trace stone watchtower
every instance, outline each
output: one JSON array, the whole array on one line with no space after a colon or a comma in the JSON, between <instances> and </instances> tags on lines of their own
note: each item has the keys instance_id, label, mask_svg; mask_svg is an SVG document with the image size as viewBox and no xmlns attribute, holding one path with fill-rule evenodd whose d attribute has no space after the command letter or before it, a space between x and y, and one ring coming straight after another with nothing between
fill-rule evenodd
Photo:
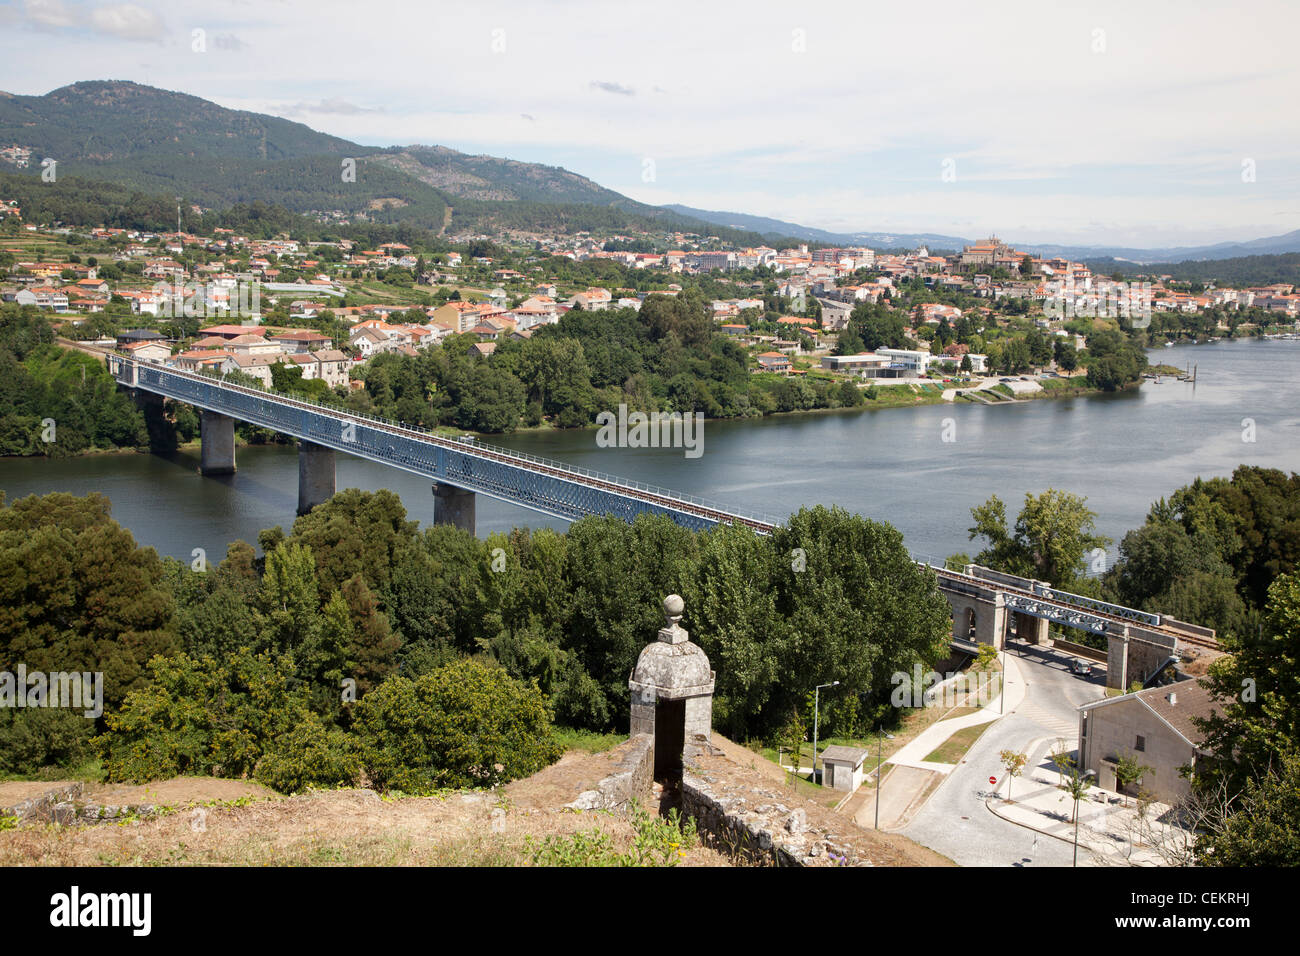
<instances>
[{"instance_id":1,"label":"stone watchtower","mask_svg":"<svg viewBox=\"0 0 1300 956\"><path fill-rule=\"evenodd\" d=\"M684 754L688 747L707 746L710 740L712 696L715 684L714 675L707 657L700 647L690 642L688 632L679 625L685 604L679 595L669 595L663 603L667 626L658 631L657 640L643 648L629 681L631 696L631 735L645 733L654 736L656 780L676 782L681 778Z\"/></svg>"}]
</instances>

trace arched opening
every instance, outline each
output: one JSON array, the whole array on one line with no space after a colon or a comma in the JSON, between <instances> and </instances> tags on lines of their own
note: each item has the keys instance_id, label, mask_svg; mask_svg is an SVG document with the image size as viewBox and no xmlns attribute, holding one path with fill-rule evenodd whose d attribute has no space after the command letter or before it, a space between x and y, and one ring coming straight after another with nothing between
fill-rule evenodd
<instances>
[{"instance_id":1,"label":"arched opening","mask_svg":"<svg viewBox=\"0 0 1300 956\"><path fill-rule=\"evenodd\" d=\"M975 608L968 608L966 611L966 639L972 642L976 641L977 627L977 618Z\"/></svg>"}]
</instances>

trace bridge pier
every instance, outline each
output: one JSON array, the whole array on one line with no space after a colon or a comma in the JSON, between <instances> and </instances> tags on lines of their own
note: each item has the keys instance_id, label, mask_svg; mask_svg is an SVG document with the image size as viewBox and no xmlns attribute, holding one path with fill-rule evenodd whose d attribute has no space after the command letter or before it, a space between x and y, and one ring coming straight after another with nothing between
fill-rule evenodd
<instances>
[{"instance_id":1,"label":"bridge pier","mask_svg":"<svg viewBox=\"0 0 1300 956\"><path fill-rule=\"evenodd\" d=\"M1003 594L992 589L974 588L959 591L951 588L944 588L940 591L949 602L953 617L953 637L957 640L990 645L1001 650L1007 631L1007 613Z\"/></svg>"},{"instance_id":2,"label":"bridge pier","mask_svg":"<svg viewBox=\"0 0 1300 956\"><path fill-rule=\"evenodd\" d=\"M336 491L336 450L300 439L298 456L299 472L297 515L307 514L316 506L330 499Z\"/></svg>"},{"instance_id":3,"label":"bridge pier","mask_svg":"<svg viewBox=\"0 0 1300 956\"><path fill-rule=\"evenodd\" d=\"M441 483L434 483L433 490L435 501L434 524L450 524L474 534L476 530L476 520L475 516L476 496L474 492Z\"/></svg>"},{"instance_id":4,"label":"bridge pier","mask_svg":"<svg viewBox=\"0 0 1300 956\"><path fill-rule=\"evenodd\" d=\"M200 434L201 438L200 473L205 476L234 474L236 470L234 434L234 419L218 413L200 409Z\"/></svg>"}]
</instances>

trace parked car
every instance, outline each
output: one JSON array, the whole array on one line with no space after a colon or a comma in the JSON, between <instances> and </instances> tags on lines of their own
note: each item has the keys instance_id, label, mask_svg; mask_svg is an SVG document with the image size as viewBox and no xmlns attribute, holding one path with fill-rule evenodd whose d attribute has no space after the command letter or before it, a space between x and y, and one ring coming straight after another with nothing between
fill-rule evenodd
<instances>
[{"instance_id":1,"label":"parked car","mask_svg":"<svg viewBox=\"0 0 1300 956\"><path fill-rule=\"evenodd\" d=\"M1072 673L1079 676L1091 676L1093 672L1092 665L1080 659L1076 658L1070 662L1069 668Z\"/></svg>"}]
</instances>

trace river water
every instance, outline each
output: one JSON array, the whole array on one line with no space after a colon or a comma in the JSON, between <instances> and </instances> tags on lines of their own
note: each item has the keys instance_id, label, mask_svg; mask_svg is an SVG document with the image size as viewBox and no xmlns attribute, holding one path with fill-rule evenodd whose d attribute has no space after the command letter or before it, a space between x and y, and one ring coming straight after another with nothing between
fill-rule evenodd
<instances>
[{"instance_id":1,"label":"river water","mask_svg":"<svg viewBox=\"0 0 1300 956\"><path fill-rule=\"evenodd\" d=\"M1100 532L1116 540L1143 520L1152 502L1199 476L1227 475L1241 463L1300 471L1300 341L1238 341L1155 350L1151 362L1199 366L1196 385L1168 378L1122 394L989 406L966 404L790 415L754 421L705 423L702 456L688 459L681 449L597 448L595 430L534 432L493 439L492 443L687 492L738 510L783 518L802 505L833 504L898 526L915 556L936 560L969 548L970 509L995 494L1003 498L1013 521L1026 493L1054 487L1087 496ZM188 561L196 547L217 561L236 537L255 543L259 529L293 523L297 486L296 450L288 447L239 448L236 476L204 479L197 474L197 456L107 455L65 460L0 459L0 486L10 501L30 493L101 491L112 500L114 516L143 544ZM337 487L389 488L400 495L411 517L424 524L433 520L430 484L404 472L339 454ZM477 505L478 533L565 523L479 495Z\"/></svg>"}]
</instances>

